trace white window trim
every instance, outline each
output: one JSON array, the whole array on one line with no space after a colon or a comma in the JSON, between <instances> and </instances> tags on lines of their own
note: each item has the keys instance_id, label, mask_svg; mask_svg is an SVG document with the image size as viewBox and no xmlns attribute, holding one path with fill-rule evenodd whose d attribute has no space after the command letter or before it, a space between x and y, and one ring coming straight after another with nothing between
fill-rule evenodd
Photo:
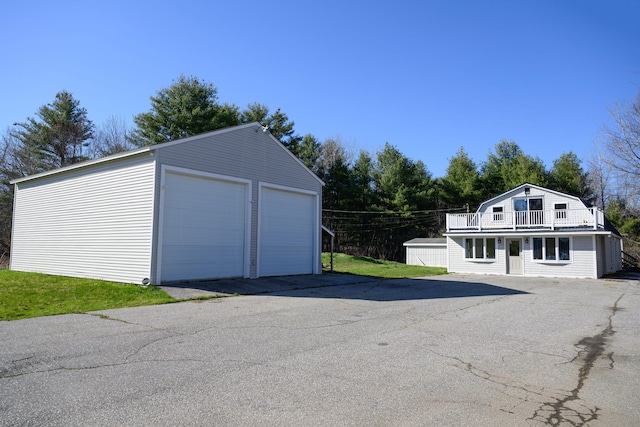
<instances>
[{"instance_id":1,"label":"white window trim","mask_svg":"<svg viewBox=\"0 0 640 427\"><path fill-rule=\"evenodd\" d=\"M573 240L572 236L562 235L564 236L538 236L531 238L531 261L535 263L544 264L569 264L573 263ZM559 238L569 238L569 260L560 260L559 257ZM554 237L555 242L555 246L556 260L546 260L546 243L545 239ZM533 241L537 238L542 239L542 259L534 259L534 245Z\"/></svg>"},{"instance_id":2,"label":"white window trim","mask_svg":"<svg viewBox=\"0 0 640 427\"><path fill-rule=\"evenodd\" d=\"M511 202L511 206L514 212L529 212L531 211L530 206L530 200L533 199L541 199L542 203L542 209L540 210L544 211L545 209L546 204L545 197L544 195L527 195L523 196L518 196L512 197ZM527 206L527 207L526 211L516 211L515 208L515 201L517 200L526 200Z\"/></svg>"},{"instance_id":3,"label":"white window trim","mask_svg":"<svg viewBox=\"0 0 640 427\"><path fill-rule=\"evenodd\" d=\"M506 212L505 205L502 204L498 205L493 205L491 209L492 221L500 223L505 221L506 216L505 218ZM502 209L502 211L496 212L494 208L498 208Z\"/></svg>"},{"instance_id":4,"label":"white window trim","mask_svg":"<svg viewBox=\"0 0 640 427\"><path fill-rule=\"evenodd\" d=\"M497 261L497 238L491 237L465 237L463 240L464 261L483 263L492 263ZM487 239L494 239L494 258L487 258ZM476 246L475 241L482 238L483 244L483 258L476 258ZM472 243L472 258L467 257L467 250L466 241L471 239Z\"/></svg>"}]
</instances>

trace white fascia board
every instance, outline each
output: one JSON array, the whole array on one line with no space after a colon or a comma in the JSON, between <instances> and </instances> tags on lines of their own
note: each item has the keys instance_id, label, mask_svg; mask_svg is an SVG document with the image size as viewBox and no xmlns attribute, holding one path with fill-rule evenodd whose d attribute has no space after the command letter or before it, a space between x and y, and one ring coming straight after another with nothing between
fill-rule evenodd
<instances>
[{"instance_id":1,"label":"white fascia board","mask_svg":"<svg viewBox=\"0 0 640 427\"><path fill-rule=\"evenodd\" d=\"M447 243L403 243L403 246L408 247L422 246L439 247L446 247L447 245Z\"/></svg>"},{"instance_id":2,"label":"white fascia board","mask_svg":"<svg viewBox=\"0 0 640 427\"><path fill-rule=\"evenodd\" d=\"M104 163L120 159L137 155L141 153L149 152L153 156L153 150L155 150L157 146L148 146L137 149L112 155L75 164L52 170L17 179L10 181L10 184L15 184L48 176L68 171L82 168L92 166L96 164Z\"/></svg>"},{"instance_id":3,"label":"white fascia board","mask_svg":"<svg viewBox=\"0 0 640 427\"><path fill-rule=\"evenodd\" d=\"M97 164L112 161L146 152L152 153L157 150L168 147L203 138L226 133L254 126L261 126L257 121L244 124L216 130L210 132L176 140L147 146L132 150L104 157L98 159L94 159L68 166L17 179L10 181L10 184L18 183L43 177L60 173L67 171L91 166Z\"/></svg>"},{"instance_id":4,"label":"white fascia board","mask_svg":"<svg viewBox=\"0 0 640 427\"><path fill-rule=\"evenodd\" d=\"M525 231L513 232L509 231L477 232L462 232L458 233L454 232L448 232L444 233L444 236L449 237L490 237L497 236L510 238L543 236L547 237L550 236L573 236L614 235L611 231L601 230L591 230L585 231L575 230L571 231L567 230L552 230Z\"/></svg>"}]
</instances>

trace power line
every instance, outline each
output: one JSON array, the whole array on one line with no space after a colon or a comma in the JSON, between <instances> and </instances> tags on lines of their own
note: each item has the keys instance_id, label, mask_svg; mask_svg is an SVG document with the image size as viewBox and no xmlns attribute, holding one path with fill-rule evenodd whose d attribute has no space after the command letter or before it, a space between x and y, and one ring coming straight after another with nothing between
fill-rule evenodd
<instances>
[{"instance_id":1,"label":"power line","mask_svg":"<svg viewBox=\"0 0 640 427\"><path fill-rule=\"evenodd\" d=\"M466 211L466 207L462 207L460 208L448 208L428 210L406 211L354 211L346 210L326 209L322 209L323 213L324 212L347 213L356 214L387 215L385 214L402 214L425 213L450 212L459 211Z\"/></svg>"}]
</instances>

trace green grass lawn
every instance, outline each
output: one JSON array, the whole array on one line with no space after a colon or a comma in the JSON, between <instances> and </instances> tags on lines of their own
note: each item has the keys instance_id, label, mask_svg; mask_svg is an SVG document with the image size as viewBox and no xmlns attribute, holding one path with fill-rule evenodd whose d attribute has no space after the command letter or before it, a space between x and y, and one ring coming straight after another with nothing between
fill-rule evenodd
<instances>
[{"instance_id":1,"label":"green grass lawn","mask_svg":"<svg viewBox=\"0 0 640 427\"><path fill-rule=\"evenodd\" d=\"M446 268L438 267L429 267L408 265L392 261L379 260L368 257L358 257L340 253L334 253L334 272L386 278L404 278L425 276L447 274ZM322 260L323 264L328 266L330 263L330 253L322 253ZM327 267L324 271L330 271Z\"/></svg>"},{"instance_id":2,"label":"green grass lawn","mask_svg":"<svg viewBox=\"0 0 640 427\"><path fill-rule=\"evenodd\" d=\"M177 301L160 289L152 286L144 288L136 285L110 282L92 279L86 279L31 273L18 272L5 269L0 271L0 320L11 320L42 316L75 313L82 313L90 311L157 304Z\"/></svg>"},{"instance_id":3,"label":"green grass lawn","mask_svg":"<svg viewBox=\"0 0 640 427\"><path fill-rule=\"evenodd\" d=\"M0 320L12 320L43 316L85 312L118 308L159 304L177 301L160 289L152 286L147 287L89 279L20 272L3 269L0 272ZM395 262L378 260L367 257L356 257L336 252L334 256L334 272L386 278L403 278L446 274L446 268L413 266ZM323 263L329 265L330 261L328 253L323 253Z\"/></svg>"}]
</instances>

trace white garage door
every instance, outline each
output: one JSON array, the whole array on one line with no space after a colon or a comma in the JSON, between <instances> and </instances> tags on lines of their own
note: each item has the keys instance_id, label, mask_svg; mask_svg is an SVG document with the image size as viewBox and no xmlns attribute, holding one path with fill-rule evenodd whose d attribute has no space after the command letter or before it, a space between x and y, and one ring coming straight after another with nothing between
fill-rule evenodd
<instances>
[{"instance_id":1,"label":"white garage door","mask_svg":"<svg viewBox=\"0 0 640 427\"><path fill-rule=\"evenodd\" d=\"M176 173L166 171L163 189L162 251L161 256L161 278L163 282L181 280L238 277L244 276L247 217L247 184Z\"/></svg>"},{"instance_id":2,"label":"white garage door","mask_svg":"<svg viewBox=\"0 0 640 427\"><path fill-rule=\"evenodd\" d=\"M309 274L314 272L316 228L317 228L316 197L313 195L263 187L260 196L260 237L259 268L258 275L263 276L271 276L301 274Z\"/></svg>"}]
</instances>

